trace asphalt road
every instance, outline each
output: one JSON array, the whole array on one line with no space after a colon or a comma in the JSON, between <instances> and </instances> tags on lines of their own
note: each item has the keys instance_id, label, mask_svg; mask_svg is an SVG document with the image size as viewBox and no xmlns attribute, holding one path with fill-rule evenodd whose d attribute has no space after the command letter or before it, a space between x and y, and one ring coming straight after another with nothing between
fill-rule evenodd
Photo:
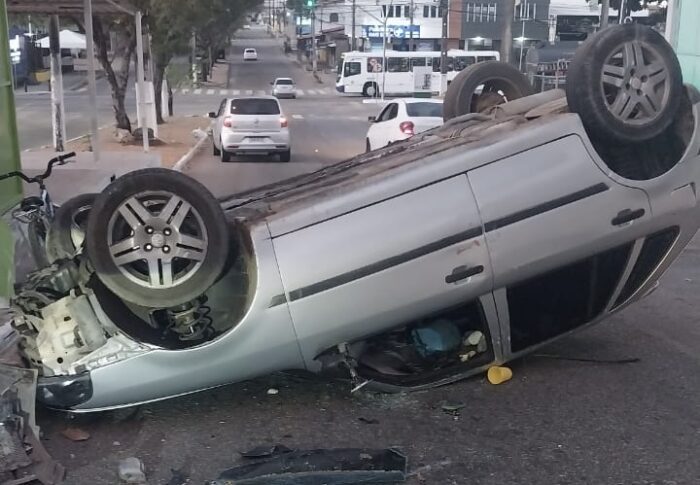
<instances>
[{"instance_id":1,"label":"asphalt road","mask_svg":"<svg viewBox=\"0 0 700 485\"><path fill-rule=\"evenodd\" d=\"M300 91L297 99L281 99L282 108L288 120L292 145L292 157L290 163L280 163L277 157L239 157L223 165L218 157L213 157L211 145L192 161L186 173L200 180L218 196L231 193L283 179L352 157L365 150L365 139L368 126L367 117L376 113L378 106L363 104L361 97L347 97L336 94L331 76L324 76L324 82L320 83L308 72L295 63L296 56L283 54L280 40L271 38L264 30L255 28L241 32L231 48L229 94L270 94L271 88L269 83L277 77L293 77ZM179 96L206 100L209 111L217 111L221 96L206 95L204 90L198 95L187 93ZM243 50L247 47L256 47L259 57L259 61L243 61Z\"/></svg>"},{"instance_id":2,"label":"asphalt road","mask_svg":"<svg viewBox=\"0 0 700 485\"><path fill-rule=\"evenodd\" d=\"M150 484L182 483L170 480L174 470L181 470L196 485L241 461L238 452L263 444L281 443L292 448L367 447L398 447L409 457L410 485L533 484L700 484L700 334L700 244L695 239L665 275L658 290L643 301L595 327L566 338L534 355L513 363L513 380L496 387L479 377L423 393L384 395L362 391L350 395L348 384L284 376L272 376L141 407L132 413L106 413L72 418L43 411L40 418L48 451L68 467L70 485L112 485L119 482L116 476L118 459L134 455L144 461ZM349 119L358 100L330 98L284 102L287 113L304 115L303 122L293 122L294 157L290 165L264 161L222 164L205 154L193 164L191 173L203 179L220 178L216 190L230 190L265 182L340 159L362 149L363 122ZM291 75L306 83L303 73L276 50L272 40L258 38L237 42L236 49L251 45L261 50L261 62L233 66L234 84L256 90L275 75ZM81 427L92 435L86 442L71 442L59 434L68 425ZM445 402L466 404L458 416L448 415L440 408ZM639 362L623 364L603 362L623 358L639 358ZM567 360L576 358L598 359L598 363ZM279 389L278 395L267 394L269 388Z\"/></svg>"}]
</instances>

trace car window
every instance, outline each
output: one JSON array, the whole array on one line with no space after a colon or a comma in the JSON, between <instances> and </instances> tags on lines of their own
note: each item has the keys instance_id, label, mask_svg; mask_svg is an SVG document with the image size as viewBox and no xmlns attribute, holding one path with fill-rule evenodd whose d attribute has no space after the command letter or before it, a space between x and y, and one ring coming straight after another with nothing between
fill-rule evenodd
<instances>
[{"instance_id":1,"label":"car window","mask_svg":"<svg viewBox=\"0 0 700 485\"><path fill-rule=\"evenodd\" d=\"M292 85L294 84L292 80L290 79L277 79L276 82L277 85Z\"/></svg>"},{"instance_id":2,"label":"car window","mask_svg":"<svg viewBox=\"0 0 700 485\"><path fill-rule=\"evenodd\" d=\"M442 117L442 103L416 102L413 103L407 103L406 106L407 115L410 117Z\"/></svg>"},{"instance_id":3,"label":"car window","mask_svg":"<svg viewBox=\"0 0 700 485\"><path fill-rule=\"evenodd\" d=\"M384 110L381 114L377 121L381 122L388 121L395 118L398 114L398 103L390 103Z\"/></svg>"},{"instance_id":4,"label":"car window","mask_svg":"<svg viewBox=\"0 0 700 485\"><path fill-rule=\"evenodd\" d=\"M421 67L426 66L426 58L411 58L410 61L411 68L416 67Z\"/></svg>"},{"instance_id":5,"label":"car window","mask_svg":"<svg viewBox=\"0 0 700 485\"><path fill-rule=\"evenodd\" d=\"M254 53L256 52L255 49L246 49L245 52L248 53Z\"/></svg>"},{"instance_id":6,"label":"car window","mask_svg":"<svg viewBox=\"0 0 700 485\"><path fill-rule=\"evenodd\" d=\"M353 76L361 74L361 63L359 62L347 62L345 63L344 72L344 76L346 77Z\"/></svg>"},{"instance_id":7,"label":"car window","mask_svg":"<svg viewBox=\"0 0 700 485\"><path fill-rule=\"evenodd\" d=\"M242 98L240 99L234 99L231 104L231 113L241 115L273 115L280 114L280 110L277 101L273 99L257 98Z\"/></svg>"},{"instance_id":8,"label":"car window","mask_svg":"<svg viewBox=\"0 0 700 485\"><path fill-rule=\"evenodd\" d=\"M227 99L223 99L221 103L218 110L217 115L217 117L219 117L223 115L224 113L227 101Z\"/></svg>"}]
</instances>

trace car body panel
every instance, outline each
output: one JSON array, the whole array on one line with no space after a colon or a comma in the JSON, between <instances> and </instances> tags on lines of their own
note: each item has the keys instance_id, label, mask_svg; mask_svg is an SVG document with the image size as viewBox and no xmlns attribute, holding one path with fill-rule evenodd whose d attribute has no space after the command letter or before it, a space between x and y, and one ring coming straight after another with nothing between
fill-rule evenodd
<instances>
[{"instance_id":1,"label":"car body panel","mask_svg":"<svg viewBox=\"0 0 700 485\"><path fill-rule=\"evenodd\" d=\"M105 409L129 402L136 403L158 400L169 395L177 395L205 388L215 387L231 382L231 378L244 379L259 375L260 370L271 372L281 369L305 368L288 309L284 306L269 306L274 297L284 292L277 266L269 233L263 224L251 230L257 269L257 286L249 308L239 323L227 333L214 341L192 348L181 350L171 350L157 349L92 370L93 397L75 409ZM263 346L267 352L259 351Z\"/></svg>"},{"instance_id":2,"label":"car body panel","mask_svg":"<svg viewBox=\"0 0 700 485\"><path fill-rule=\"evenodd\" d=\"M452 305L488 293L491 288L491 274L478 211L464 174L454 177L394 198L274 239L275 249L297 334L307 363L323 351L340 341L357 339L359 327L367 336L389 328L411 315L428 314L438 308ZM459 266L482 267L482 271L467 279L449 284L444 279ZM359 307L357 301L368 302Z\"/></svg>"}]
</instances>

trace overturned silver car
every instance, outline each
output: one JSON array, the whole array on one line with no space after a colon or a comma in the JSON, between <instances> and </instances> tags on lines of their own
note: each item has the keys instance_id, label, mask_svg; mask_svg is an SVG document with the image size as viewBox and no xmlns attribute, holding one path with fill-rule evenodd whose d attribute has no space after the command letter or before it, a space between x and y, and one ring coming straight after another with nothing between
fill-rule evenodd
<instances>
[{"instance_id":1,"label":"overturned silver car","mask_svg":"<svg viewBox=\"0 0 700 485\"><path fill-rule=\"evenodd\" d=\"M200 184L179 173L156 169L133 172L118 179L91 201L84 245L53 251L50 265L30 275L13 300L24 358L39 371L38 397L45 405L79 411L106 409L168 398L285 369L305 369L315 372L343 369L359 386L366 383L385 390L419 389L455 381L518 357L572 331L600 321L649 293L700 226L697 185L700 181L700 94L691 86L683 86L676 56L659 35L641 26L627 25L605 29L582 46L572 65L567 90L528 95L509 66L489 61L465 69L452 83L445 100L445 124L410 139L315 172L217 201Z\"/></svg>"}]
</instances>

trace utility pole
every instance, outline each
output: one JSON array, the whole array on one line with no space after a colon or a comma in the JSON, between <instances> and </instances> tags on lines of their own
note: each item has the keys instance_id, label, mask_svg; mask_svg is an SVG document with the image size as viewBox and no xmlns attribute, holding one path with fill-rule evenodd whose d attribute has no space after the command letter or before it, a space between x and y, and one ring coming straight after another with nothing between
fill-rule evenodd
<instances>
[{"instance_id":1,"label":"utility pole","mask_svg":"<svg viewBox=\"0 0 700 485\"><path fill-rule=\"evenodd\" d=\"M356 0L352 0L352 27L351 46L351 50L354 51L357 49L356 40Z\"/></svg>"},{"instance_id":2,"label":"utility pole","mask_svg":"<svg viewBox=\"0 0 700 485\"><path fill-rule=\"evenodd\" d=\"M624 21L626 8L626 4L625 0L621 0L620 5L620 7L618 13L618 23L623 25Z\"/></svg>"},{"instance_id":3,"label":"utility pole","mask_svg":"<svg viewBox=\"0 0 700 485\"><path fill-rule=\"evenodd\" d=\"M314 3L311 8L311 31L312 53L312 72L315 74L317 71L317 52L316 33L315 29L316 13L315 15L316 4Z\"/></svg>"},{"instance_id":4,"label":"utility pole","mask_svg":"<svg viewBox=\"0 0 700 485\"><path fill-rule=\"evenodd\" d=\"M512 27L515 15L515 0L506 0L504 4L504 13L502 19L500 60L504 62L510 63L512 58L512 46L513 42Z\"/></svg>"},{"instance_id":5,"label":"utility pole","mask_svg":"<svg viewBox=\"0 0 700 485\"><path fill-rule=\"evenodd\" d=\"M602 0L601 3L600 30L607 28L609 24L609 16L610 0Z\"/></svg>"},{"instance_id":6,"label":"utility pole","mask_svg":"<svg viewBox=\"0 0 700 485\"><path fill-rule=\"evenodd\" d=\"M65 123L65 115L63 99L63 81L62 77L59 34L59 20L58 15L51 15L49 21L49 36L50 56L51 78L51 102L53 126L53 139L54 149L58 152L63 152L66 132Z\"/></svg>"},{"instance_id":7,"label":"utility pole","mask_svg":"<svg viewBox=\"0 0 700 485\"><path fill-rule=\"evenodd\" d=\"M409 51L413 51L414 49L413 33L414 23L414 0L410 0L410 8L409 12L410 16L409 33L409 38L408 47Z\"/></svg>"},{"instance_id":8,"label":"utility pole","mask_svg":"<svg viewBox=\"0 0 700 485\"><path fill-rule=\"evenodd\" d=\"M440 63L441 81L440 93L441 95L445 93L447 88L447 78L448 58L447 54L448 46L447 48L448 26L448 10L449 0L441 0L440 4L442 11L442 27L441 50L441 59Z\"/></svg>"}]
</instances>

